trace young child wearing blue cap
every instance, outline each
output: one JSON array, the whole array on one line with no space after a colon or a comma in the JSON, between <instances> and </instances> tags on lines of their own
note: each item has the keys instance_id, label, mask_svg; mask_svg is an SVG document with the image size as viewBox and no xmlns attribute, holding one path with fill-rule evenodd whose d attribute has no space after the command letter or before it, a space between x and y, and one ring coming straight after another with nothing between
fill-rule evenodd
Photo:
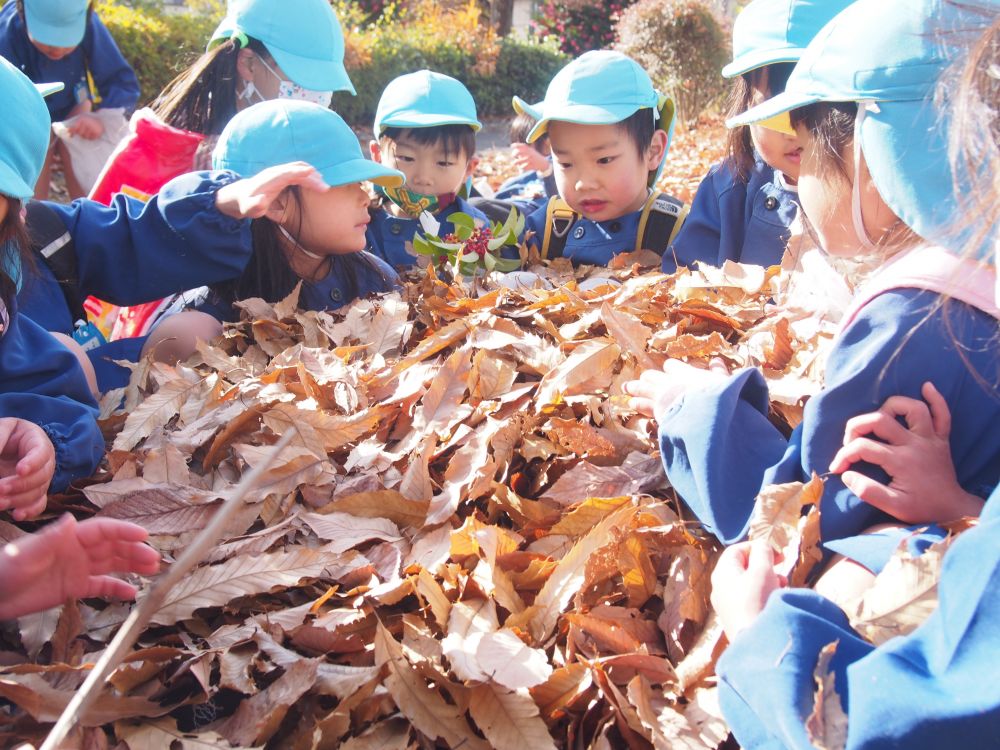
<instances>
[{"instance_id":1,"label":"young child wearing blue cap","mask_svg":"<svg viewBox=\"0 0 1000 750\"><path fill-rule=\"evenodd\" d=\"M794 132L782 132L754 123L730 129L726 158L711 168L697 190L682 230L663 258L662 268L667 274L700 261L720 268L726 260L770 266L781 262L798 209L796 186L802 149ZM733 28L733 60L721 70L724 77L735 80L729 96L729 116L740 115L750 107L782 92L791 70L814 35L852 0L755 0L739 13Z\"/></svg>"},{"instance_id":2,"label":"young child wearing blue cap","mask_svg":"<svg viewBox=\"0 0 1000 750\"><path fill-rule=\"evenodd\" d=\"M441 227L434 233L443 236L455 230L448 217L457 212L462 212L485 224L487 216L467 202L468 189L475 167L476 133L481 127L472 95L461 81L426 69L395 78L387 85L378 102L370 151L374 160L401 171L406 177L405 185L397 187L375 186L378 196L368 235L371 251L397 269L415 266L416 258L410 247L413 237L421 227L420 216L429 214Z\"/></svg>"},{"instance_id":3,"label":"young child wearing blue cap","mask_svg":"<svg viewBox=\"0 0 1000 750\"><path fill-rule=\"evenodd\" d=\"M196 339L209 339L221 331L221 322L238 320L235 302L255 296L274 303L288 296L300 281L299 307L309 310L333 310L367 294L391 291L399 280L394 270L378 257L366 251L370 198L362 182L391 188L403 185L403 173L365 158L356 135L339 115L314 103L272 99L255 105L237 114L223 130L213 156L213 167L265 183L286 171L289 164L296 163L312 172L313 179L269 197L240 206L239 210L252 215L252 256L242 273L208 287L207 295L191 309L166 318L152 330L143 353L153 353L161 360L184 358L194 351Z\"/></svg>"},{"instance_id":4,"label":"young child wearing blue cap","mask_svg":"<svg viewBox=\"0 0 1000 750\"><path fill-rule=\"evenodd\" d=\"M97 108L93 98L94 93L100 96L100 109L128 111L134 108L140 96L140 88L134 72L122 55L110 34L91 7L90 0L16 0L6 4L0 11L0 53L36 83L62 83L65 87L47 98L46 102L53 123L75 118L68 131L79 138L95 141L104 133L105 125L100 118L92 114ZM75 184L69 152L57 144L72 198L86 193L86 188ZM49 192L50 157L35 188L35 197L46 198ZM88 78L93 81L96 92L92 92Z\"/></svg>"},{"instance_id":5,"label":"young child wearing blue cap","mask_svg":"<svg viewBox=\"0 0 1000 750\"><path fill-rule=\"evenodd\" d=\"M962 32L983 28L983 17L961 11L945 0L921 0L916 3L859 0L837 15L811 42L789 78L785 91L733 120L734 126L785 117L784 127L794 126L804 149L798 189L805 216L822 249L832 256L868 258L877 268L857 293L828 355L824 389L806 404L802 422L788 440L768 420L768 385L757 368L726 375L708 372L675 360L627 385L636 407L658 418L661 454L670 481L705 526L727 545L745 537L756 494L763 485L807 480L813 474L848 468L835 463L846 430L856 417L877 409L891 395L918 398L927 380L941 393L953 417L950 447L957 486L945 508L928 497L914 513L887 513L855 496L838 473L826 479L821 502L820 533L826 549L849 557L845 566L862 578L880 570L906 531L898 530L900 522L926 524L978 513L1000 478L1000 362L996 356L997 307L992 295L995 270L971 260L958 261L949 250L963 247L946 144L947 125L934 105L935 88ZM898 425L872 426L877 438L893 441ZM884 481L886 476L862 462L850 468ZM880 522L896 525L878 534L858 536ZM879 454L874 439L868 449Z\"/></svg>"},{"instance_id":6,"label":"young child wearing blue cap","mask_svg":"<svg viewBox=\"0 0 1000 750\"><path fill-rule=\"evenodd\" d=\"M674 126L673 101L657 92L645 71L637 63L619 52L591 51L568 64L550 81L544 101L532 106L515 96L515 110L531 114L538 121L528 137L529 143L548 133L559 195L527 217L525 231L534 233L530 242L546 260L564 255L575 264L607 265L615 254L646 248L662 254L683 222L684 207L678 200L650 189L663 166Z\"/></svg>"},{"instance_id":7,"label":"young child wearing blue cap","mask_svg":"<svg viewBox=\"0 0 1000 750\"><path fill-rule=\"evenodd\" d=\"M154 112L169 126L208 136L199 148L195 168L209 169L212 150L219 134L237 112L261 101L279 98L308 101L329 107L334 92L346 91L353 95L355 91L344 65L345 44L340 23L328 0L232 0L223 19L210 38L206 52L167 86L152 105Z\"/></svg>"},{"instance_id":8,"label":"young child wearing blue cap","mask_svg":"<svg viewBox=\"0 0 1000 750\"><path fill-rule=\"evenodd\" d=\"M50 119L43 99L27 77L0 58L0 92L8 119L17 126L0 129L0 510L8 511L16 522L31 518L45 510L48 491L62 491L72 479L90 475L103 455L104 442L96 420L98 412L76 360L62 345L18 311L15 292L21 278L21 266L25 250L25 231L21 216L21 204L31 197L48 148ZM56 606L73 597L135 598L136 588L107 574L113 572L133 572L149 575L158 571L158 554L141 542L148 536L140 526L112 519L92 519L78 523L69 515L33 534L27 534L0 549L0 618L8 619Z\"/></svg>"}]
</instances>

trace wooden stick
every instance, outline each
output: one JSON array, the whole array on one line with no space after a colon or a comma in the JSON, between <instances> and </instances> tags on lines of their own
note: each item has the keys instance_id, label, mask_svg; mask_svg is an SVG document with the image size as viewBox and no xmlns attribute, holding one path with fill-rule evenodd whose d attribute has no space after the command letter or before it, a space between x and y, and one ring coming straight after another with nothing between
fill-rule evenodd
<instances>
[{"instance_id":1,"label":"wooden stick","mask_svg":"<svg viewBox=\"0 0 1000 750\"><path fill-rule=\"evenodd\" d=\"M197 564L202 560L206 552L217 543L248 492L271 467L298 431L293 427L285 433L266 459L246 474L217 512L167 572L157 580L150 591L133 610L90 673L82 686L75 694L48 735L40 750L56 750L98 696L106 679L126 656L173 586Z\"/></svg>"}]
</instances>

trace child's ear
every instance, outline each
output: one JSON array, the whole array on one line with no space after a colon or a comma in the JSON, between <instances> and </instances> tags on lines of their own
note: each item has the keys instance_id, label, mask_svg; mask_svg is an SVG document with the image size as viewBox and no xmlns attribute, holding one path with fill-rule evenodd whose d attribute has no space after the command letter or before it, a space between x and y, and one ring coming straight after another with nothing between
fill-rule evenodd
<instances>
[{"instance_id":1,"label":"child's ear","mask_svg":"<svg viewBox=\"0 0 1000 750\"><path fill-rule=\"evenodd\" d=\"M474 155L469 159L467 169L465 175L463 179L463 183L473 176L478 165L481 159Z\"/></svg>"},{"instance_id":2,"label":"child's ear","mask_svg":"<svg viewBox=\"0 0 1000 750\"><path fill-rule=\"evenodd\" d=\"M239 77L244 81L248 81L252 80L254 75L253 68L256 62L256 54L251 50L247 48L243 48L237 53L236 70Z\"/></svg>"},{"instance_id":3,"label":"child's ear","mask_svg":"<svg viewBox=\"0 0 1000 750\"><path fill-rule=\"evenodd\" d=\"M378 163L382 163L382 159L381 148L377 140L371 140L369 143L369 151L371 155L372 160Z\"/></svg>"},{"instance_id":4,"label":"child's ear","mask_svg":"<svg viewBox=\"0 0 1000 750\"><path fill-rule=\"evenodd\" d=\"M645 157L647 171L654 171L658 169L666 154L667 142L667 134L664 130L657 128L654 133Z\"/></svg>"}]
</instances>

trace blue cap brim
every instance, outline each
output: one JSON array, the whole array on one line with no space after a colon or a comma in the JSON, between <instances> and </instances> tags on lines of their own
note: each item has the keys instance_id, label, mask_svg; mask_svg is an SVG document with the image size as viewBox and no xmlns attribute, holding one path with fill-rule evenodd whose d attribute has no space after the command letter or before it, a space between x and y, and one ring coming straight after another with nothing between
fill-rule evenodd
<instances>
[{"instance_id":1,"label":"blue cap brim","mask_svg":"<svg viewBox=\"0 0 1000 750\"><path fill-rule=\"evenodd\" d=\"M556 121L592 125L613 124L623 121L640 109L633 106L609 107L603 107L592 105L566 105L559 107L557 114L550 115L542 109L538 111L540 117L534 128L530 131L526 139L528 143L533 143L547 131L549 122Z\"/></svg>"},{"instance_id":2,"label":"blue cap brim","mask_svg":"<svg viewBox=\"0 0 1000 750\"><path fill-rule=\"evenodd\" d=\"M333 187L366 181L386 187L398 187L404 184L405 176L402 172L385 166L379 163L362 157L324 167L315 166L325 183Z\"/></svg>"},{"instance_id":3,"label":"blue cap brim","mask_svg":"<svg viewBox=\"0 0 1000 750\"><path fill-rule=\"evenodd\" d=\"M290 77L293 82L307 89L319 91L346 91L355 96L356 91L342 62L305 57L267 44L268 50L282 70Z\"/></svg>"},{"instance_id":4,"label":"blue cap brim","mask_svg":"<svg viewBox=\"0 0 1000 750\"><path fill-rule=\"evenodd\" d=\"M422 128L449 125L467 125L477 132L481 129L482 125L480 121L473 119L432 113L416 112L411 111L396 114L379 123L380 135L388 128Z\"/></svg>"},{"instance_id":5,"label":"blue cap brim","mask_svg":"<svg viewBox=\"0 0 1000 750\"><path fill-rule=\"evenodd\" d=\"M28 185L20 175L5 162L0 161L0 194L14 199L25 200L32 198L34 194L34 185Z\"/></svg>"},{"instance_id":6,"label":"blue cap brim","mask_svg":"<svg viewBox=\"0 0 1000 750\"><path fill-rule=\"evenodd\" d=\"M543 103L530 104L518 96L514 96L512 100L512 105L515 111L519 114L525 114L537 120L541 120L541 108Z\"/></svg>"},{"instance_id":7,"label":"blue cap brim","mask_svg":"<svg viewBox=\"0 0 1000 750\"><path fill-rule=\"evenodd\" d=\"M757 50L740 56L722 68L722 76L726 78L734 78L748 72L768 65L785 62L797 62L802 56L803 48L790 47L783 49L777 49Z\"/></svg>"},{"instance_id":8,"label":"blue cap brim","mask_svg":"<svg viewBox=\"0 0 1000 750\"><path fill-rule=\"evenodd\" d=\"M65 84L62 82L52 82L50 83L35 83L34 85L36 89L42 97L46 97L54 93L61 91L65 88Z\"/></svg>"},{"instance_id":9,"label":"blue cap brim","mask_svg":"<svg viewBox=\"0 0 1000 750\"><path fill-rule=\"evenodd\" d=\"M744 125L748 125L770 119L782 113L790 111L800 107L815 103L826 97L786 91L771 98L726 121L726 127L733 128ZM836 101L850 100L849 96Z\"/></svg>"}]
</instances>

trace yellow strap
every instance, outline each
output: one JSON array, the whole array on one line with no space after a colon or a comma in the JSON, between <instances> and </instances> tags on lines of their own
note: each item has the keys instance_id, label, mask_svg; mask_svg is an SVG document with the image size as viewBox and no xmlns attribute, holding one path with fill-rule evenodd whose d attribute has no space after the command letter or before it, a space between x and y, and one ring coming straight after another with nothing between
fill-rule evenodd
<instances>
[{"instance_id":1,"label":"yellow strap","mask_svg":"<svg viewBox=\"0 0 1000 750\"><path fill-rule=\"evenodd\" d=\"M569 221L566 231L568 231L570 226L574 223L577 216L576 212L560 196L554 196L549 199L547 206L545 226L541 250L541 259L547 259L555 221L564 219Z\"/></svg>"},{"instance_id":2,"label":"yellow strap","mask_svg":"<svg viewBox=\"0 0 1000 750\"><path fill-rule=\"evenodd\" d=\"M653 210L657 200L661 198L677 201L667 194L663 193L652 192L643 207L638 226L634 249L636 251L642 250L649 217ZM664 251L669 248L688 214L688 208L687 204L681 204L678 216L675 221L670 235L664 248Z\"/></svg>"}]
</instances>

